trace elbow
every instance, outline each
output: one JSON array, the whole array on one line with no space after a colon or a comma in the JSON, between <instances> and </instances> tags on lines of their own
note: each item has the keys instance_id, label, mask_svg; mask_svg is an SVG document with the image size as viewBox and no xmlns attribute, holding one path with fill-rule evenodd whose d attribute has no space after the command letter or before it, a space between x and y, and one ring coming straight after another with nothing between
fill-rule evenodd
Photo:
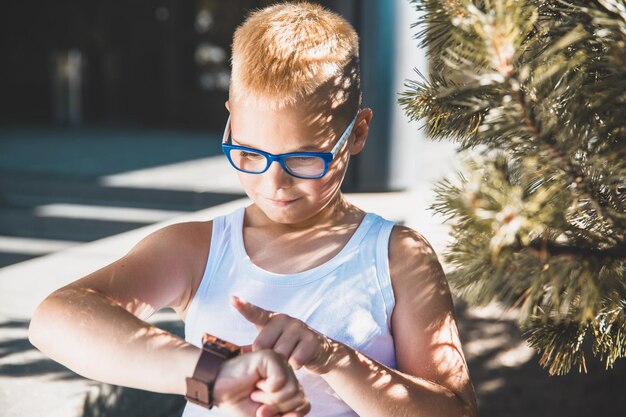
<instances>
[{"instance_id":1,"label":"elbow","mask_svg":"<svg viewBox=\"0 0 626 417\"><path fill-rule=\"evenodd\" d=\"M34 347L46 354L49 349L50 345L55 339L54 334L59 335L58 325L60 324L60 319L63 315L62 311L64 303L63 300L58 298L56 292L51 294L38 305L31 318L28 329L28 340Z\"/></svg>"},{"instance_id":2,"label":"elbow","mask_svg":"<svg viewBox=\"0 0 626 417\"><path fill-rule=\"evenodd\" d=\"M45 300L38 305L30 321L28 329L28 339L31 344L38 349L42 351L42 345L46 338L46 329L49 328L49 323L46 323L46 313L47 305L46 307L47 300Z\"/></svg>"},{"instance_id":3,"label":"elbow","mask_svg":"<svg viewBox=\"0 0 626 417\"><path fill-rule=\"evenodd\" d=\"M476 404L465 404L464 410L464 414L462 414L466 417L478 417L478 410Z\"/></svg>"},{"instance_id":4,"label":"elbow","mask_svg":"<svg viewBox=\"0 0 626 417\"><path fill-rule=\"evenodd\" d=\"M460 417L477 417L479 416L476 398L474 394L468 395L464 395L458 392L453 392L449 395L451 395L455 403L454 408L454 412L450 411L449 415L450 414Z\"/></svg>"},{"instance_id":5,"label":"elbow","mask_svg":"<svg viewBox=\"0 0 626 417\"><path fill-rule=\"evenodd\" d=\"M475 397L470 400L466 400L459 398L462 407L462 411L460 415L464 417L478 417L479 413L478 412L477 403Z\"/></svg>"}]
</instances>

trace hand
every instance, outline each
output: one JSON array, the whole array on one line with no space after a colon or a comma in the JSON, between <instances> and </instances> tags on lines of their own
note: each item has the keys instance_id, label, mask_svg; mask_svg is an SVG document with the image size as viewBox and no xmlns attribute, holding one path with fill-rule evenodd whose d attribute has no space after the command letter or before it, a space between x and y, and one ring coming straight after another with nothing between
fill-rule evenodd
<instances>
[{"instance_id":1,"label":"hand","mask_svg":"<svg viewBox=\"0 0 626 417\"><path fill-rule=\"evenodd\" d=\"M253 351L265 349L271 349L282 355L295 370L304 367L311 372L320 375L326 373L332 369L339 357L337 351L340 345L336 342L311 328L301 321L286 315L265 310L233 295L230 302L247 320L256 325L259 333L252 346Z\"/></svg>"},{"instance_id":2,"label":"hand","mask_svg":"<svg viewBox=\"0 0 626 417\"><path fill-rule=\"evenodd\" d=\"M228 360L223 363L217 376L214 388L214 402L221 409L227 410L229 415L240 417L272 417L276 416L291 417L302 417L310 411L310 405L304 394L303 390L290 367L282 356L270 350L263 350L255 352L244 354Z\"/></svg>"}]
</instances>

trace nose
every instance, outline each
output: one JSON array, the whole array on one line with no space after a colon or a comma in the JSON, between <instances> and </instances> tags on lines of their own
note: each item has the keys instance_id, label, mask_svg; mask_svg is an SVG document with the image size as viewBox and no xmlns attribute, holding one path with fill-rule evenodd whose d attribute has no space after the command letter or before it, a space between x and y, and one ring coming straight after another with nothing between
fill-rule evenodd
<instances>
[{"instance_id":1,"label":"nose","mask_svg":"<svg viewBox=\"0 0 626 417\"><path fill-rule=\"evenodd\" d=\"M293 177L287 172L286 172L278 161L272 161L272 162L267 170L263 175L269 183L270 186L275 189L287 188L292 185Z\"/></svg>"}]
</instances>

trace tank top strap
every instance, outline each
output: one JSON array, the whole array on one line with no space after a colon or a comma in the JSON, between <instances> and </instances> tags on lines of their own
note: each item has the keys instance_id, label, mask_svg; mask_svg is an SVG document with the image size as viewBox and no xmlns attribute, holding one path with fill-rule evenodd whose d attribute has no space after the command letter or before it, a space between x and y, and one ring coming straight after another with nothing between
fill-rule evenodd
<instances>
[{"instance_id":1,"label":"tank top strap","mask_svg":"<svg viewBox=\"0 0 626 417\"><path fill-rule=\"evenodd\" d=\"M394 222L381 218L381 225L378 231L378 235L376 240L375 259L378 282L387 314L388 324L391 327L391 317L395 302L395 298L391 281L389 265L389 246L391 233L395 224Z\"/></svg>"}]
</instances>

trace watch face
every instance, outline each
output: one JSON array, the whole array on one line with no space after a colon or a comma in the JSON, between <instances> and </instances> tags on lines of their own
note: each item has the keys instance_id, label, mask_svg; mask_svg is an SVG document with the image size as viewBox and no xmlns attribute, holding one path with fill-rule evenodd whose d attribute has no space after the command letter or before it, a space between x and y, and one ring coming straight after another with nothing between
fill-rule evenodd
<instances>
[{"instance_id":1,"label":"watch face","mask_svg":"<svg viewBox=\"0 0 626 417\"><path fill-rule=\"evenodd\" d=\"M216 337L207 333L203 334L203 347L212 351L225 357L232 357L240 354L240 350L239 346Z\"/></svg>"}]
</instances>

